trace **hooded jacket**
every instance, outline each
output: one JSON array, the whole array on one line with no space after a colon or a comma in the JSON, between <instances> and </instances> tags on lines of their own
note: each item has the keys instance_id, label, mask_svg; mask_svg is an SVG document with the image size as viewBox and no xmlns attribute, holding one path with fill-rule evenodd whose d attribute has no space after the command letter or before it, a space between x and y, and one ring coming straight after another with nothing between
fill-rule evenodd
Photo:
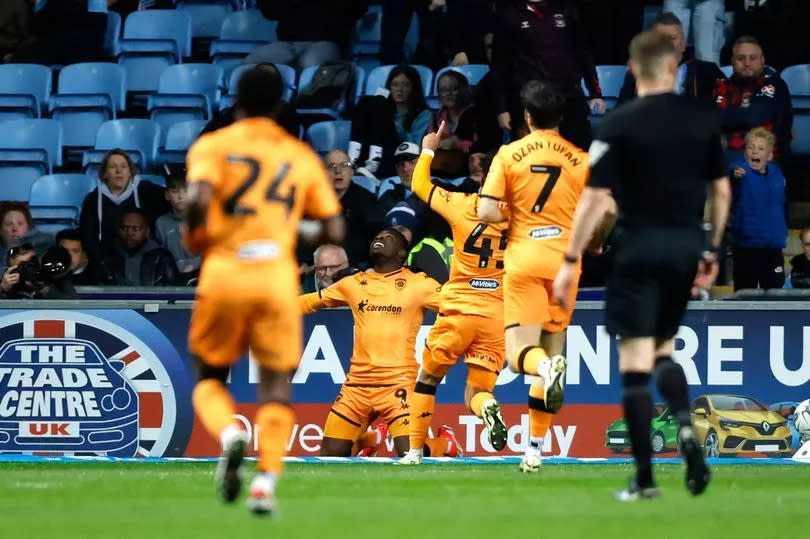
<instances>
[{"instance_id":1,"label":"hooded jacket","mask_svg":"<svg viewBox=\"0 0 810 539\"><path fill-rule=\"evenodd\" d=\"M166 249L159 246L154 240L148 239L141 247L135 250L126 250L117 241L114 248L103 257L101 269L103 284L107 285L128 286L172 286L177 283L178 271L171 253Z\"/></svg>"},{"instance_id":2,"label":"hooded jacket","mask_svg":"<svg viewBox=\"0 0 810 539\"><path fill-rule=\"evenodd\" d=\"M125 190L120 195L113 195L105 182L99 182L98 188L88 194L83 203L80 218L80 228L83 244L90 257L97 260L101 259L103 254L110 251L116 243L118 225L124 212L129 209L138 208L145 212L151 229L154 230L154 225L157 218L171 209L164 195L165 189L149 181L143 181L136 175Z\"/></svg>"}]
</instances>

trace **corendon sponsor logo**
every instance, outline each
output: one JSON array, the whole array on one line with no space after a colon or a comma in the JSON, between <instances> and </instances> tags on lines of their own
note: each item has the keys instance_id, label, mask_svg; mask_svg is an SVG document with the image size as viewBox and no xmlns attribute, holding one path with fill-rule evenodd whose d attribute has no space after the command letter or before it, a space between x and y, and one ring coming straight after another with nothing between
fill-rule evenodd
<instances>
[{"instance_id":1,"label":"corendon sponsor logo","mask_svg":"<svg viewBox=\"0 0 810 539\"><path fill-rule=\"evenodd\" d=\"M388 313L398 315L402 313L402 308L403 307L391 304L387 305L379 305L370 303L368 300L364 300L358 303L358 311L362 313L379 312L384 313Z\"/></svg>"}]
</instances>

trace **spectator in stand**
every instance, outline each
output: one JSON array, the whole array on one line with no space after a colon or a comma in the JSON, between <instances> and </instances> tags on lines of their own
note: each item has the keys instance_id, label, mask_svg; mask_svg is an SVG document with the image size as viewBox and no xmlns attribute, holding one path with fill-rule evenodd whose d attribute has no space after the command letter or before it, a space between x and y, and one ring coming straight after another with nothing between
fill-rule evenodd
<instances>
[{"instance_id":1,"label":"spectator in stand","mask_svg":"<svg viewBox=\"0 0 810 539\"><path fill-rule=\"evenodd\" d=\"M128 286L171 286L177 283L177 268L171 253L149 237L150 229L147 215L139 208L125 210L122 216L118 228L118 237L112 249L106 252L102 260L101 266L102 282L107 285Z\"/></svg>"},{"instance_id":2,"label":"spectator in stand","mask_svg":"<svg viewBox=\"0 0 810 539\"><path fill-rule=\"evenodd\" d=\"M57 233L56 238L56 243L67 251L71 257L70 275L69 276L73 284L77 286L92 286L100 284L101 280L99 273L97 264L90 260L83 246L82 241L81 234L78 229L64 229Z\"/></svg>"},{"instance_id":3,"label":"spectator in stand","mask_svg":"<svg viewBox=\"0 0 810 539\"><path fill-rule=\"evenodd\" d=\"M3 0L0 4L0 62L8 61L16 50L25 43L30 34L30 24L32 12L32 8L31 3L27 0Z\"/></svg>"},{"instance_id":4,"label":"spectator in stand","mask_svg":"<svg viewBox=\"0 0 810 539\"><path fill-rule=\"evenodd\" d=\"M194 255L188 251L183 243L180 230L182 214L185 209L187 201L186 195L187 187L185 174L173 173L167 178L165 196L171 207L171 211L157 218L155 228L157 241L172 254L179 272L177 283L183 285L198 277L201 260L201 256Z\"/></svg>"},{"instance_id":5,"label":"spectator in stand","mask_svg":"<svg viewBox=\"0 0 810 539\"><path fill-rule=\"evenodd\" d=\"M579 0L580 11L587 34L590 38L590 44L596 65L625 65L628 60L628 45L634 36L642 31L644 4L643 0L623 0L616 2L609 2L602 0Z\"/></svg>"},{"instance_id":6,"label":"spectator in stand","mask_svg":"<svg viewBox=\"0 0 810 539\"><path fill-rule=\"evenodd\" d=\"M66 65L82 62L101 61L105 60L104 41L108 16L104 13L87 12L87 0L59 0L47 2L34 16L31 23L32 37L11 56L10 61L14 63L27 63L49 65L59 64ZM9 0L1 0L4 5Z\"/></svg>"},{"instance_id":7,"label":"spectator in stand","mask_svg":"<svg viewBox=\"0 0 810 539\"><path fill-rule=\"evenodd\" d=\"M688 38L690 27L693 31L693 38L696 59L712 62L719 64L721 50L725 42L724 20L725 16L725 0L663 0L663 11L674 13L680 20L683 26L684 34Z\"/></svg>"},{"instance_id":8,"label":"spectator in stand","mask_svg":"<svg viewBox=\"0 0 810 539\"><path fill-rule=\"evenodd\" d=\"M447 71L438 80L437 89L441 107L434 117L431 124L431 130L436 131L441 123L445 122L447 132L440 144L432 163L432 174L442 178L456 178L467 173L467 164L469 151L476 139L475 128L476 113L472 101L472 89L464 75L455 71Z\"/></svg>"},{"instance_id":9,"label":"spectator in stand","mask_svg":"<svg viewBox=\"0 0 810 539\"><path fill-rule=\"evenodd\" d=\"M800 237L802 244L803 253L797 255L790 260L791 272L790 279L792 288L806 289L810 287L810 228L806 228L801 231Z\"/></svg>"},{"instance_id":10,"label":"spectator in stand","mask_svg":"<svg viewBox=\"0 0 810 539\"><path fill-rule=\"evenodd\" d=\"M352 130L348 153L354 164L365 163L365 171L371 175L384 178L393 175L393 151L403 142L418 143L429 127L432 114L426 105L422 83L419 74L412 66L400 65L390 71L384 89L378 89L378 95L364 97L360 99L352 115Z\"/></svg>"},{"instance_id":11,"label":"spectator in stand","mask_svg":"<svg viewBox=\"0 0 810 539\"><path fill-rule=\"evenodd\" d=\"M314 252L314 271L307 276L302 284L301 294L317 292L332 285L336 281L336 276L340 271L349 267L348 257L346 251L340 246L329 244L325 244L318 247Z\"/></svg>"},{"instance_id":12,"label":"spectator in stand","mask_svg":"<svg viewBox=\"0 0 810 539\"><path fill-rule=\"evenodd\" d=\"M505 0L498 8L498 23L495 36L495 51L493 65L496 87L498 122L502 129L511 132L513 140L527 133L520 96L521 88L530 80L544 80L553 83L566 99L560 131L563 137L582 148L587 148L591 141L591 130L588 117L589 110L604 114L605 106L587 38L574 0ZM586 99L580 84L583 77L591 99Z\"/></svg>"},{"instance_id":13,"label":"spectator in stand","mask_svg":"<svg viewBox=\"0 0 810 539\"><path fill-rule=\"evenodd\" d=\"M446 0L382 0L381 43L380 59L383 65L398 64L406 60L404 53L404 42L412 22L412 17L415 12L418 18L419 41L411 59L412 63L424 65L437 69L445 65L442 54L437 52L443 50L441 31L444 15Z\"/></svg>"},{"instance_id":14,"label":"spectator in stand","mask_svg":"<svg viewBox=\"0 0 810 539\"><path fill-rule=\"evenodd\" d=\"M88 194L83 203L80 216L80 227L83 244L91 259L101 260L101 254L110 251L115 245L123 212L131 209L142 209L147 217L147 223L151 229L157 217L169 211L170 207L165 198L163 188L149 181L142 181L137 174L137 168L127 153L119 148L107 153L102 161L98 174L100 180L97 189Z\"/></svg>"},{"instance_id":15,"label":"spectator in stand","mask_svg":"<svg viewBox=\"0 0 810 539\"><path fill-rule=\"evenodd\" d=\"M447 0L448 48L452 66L472 64L489 64L487 53L487 35L491 42L493 30L494 4L493 0Z\"/></svg>"},{"instance_id":16,"label":"spectator in stand","mask_svg":"<svg viewBox=\"0 0 810 539\"><path fill-rule=\"evenodd\" d=\"M679 66L674 89L675 93L685 95L694 101L704 103L710 106L714 101L714 89L717 81L724 78L723 73L715 63L692 58L686 55L686 39L680 19L672 13L667 12L658 17L655 21L651 29L671 38L679 55ZM636 97L636 82L630 70L628 70L618 99L619 105Z\"/></svg>"},{"instance_id":17,"label":"spectator in stand","mask_svg":"<svg viewBox=\"0 0 810 539\"><path fill-rule=\"evenodd\" d=\"M3 252L7 252L9 248L25 244L31 245L37 256L41 256L54 242L53 236L37 230L26 202L8 201L0 203L0 247ZM5 270L5 258L0 263L0 271Z\"/></svg>"},{"instance_id":18,"label":"spectator in stand","mask_svg":"<svg viewBox=\"0 0 810 539\"><path fill-rule=\"evenodd\" d=\"M785 279L783 251L788 233L785 212L785 179L779 167L773 164L774 134L763 128L755 128L748 133L745 139L744 160L732 163L730 175L733 183L732 216L731 222L734 290L760 288L782 288Z\"/></svg>"},{"instance_id":19,"label":"spectator in stand","mask_svg":"<svg viewBox=\"0 0 810 539\"><path fill-rule=\"evenodd\" d=\"M740 160L745 146L745 136L753 127L763 127L775 134L776 140L773 157L780 162L787 162L790 154L791 132L793 121L791 99L786 83L778 76L765 74L765 59L762 49L756 39L749 36L743 36L734 43L732 63L733 71L731 78L718 80L714 90L715 105L720 111L722 126L727 144L727 158L729 162Z\"/></svg>"},{"instance_id":20,"label":"spectator in stand","mask_svg":"<svg viewBox=\"0 0 810 539\"><path fill-rule=\"evenodd\" d=\"M348 56L348 46L356 21L364 15L368 8L368 0L345 0L338 2L331 0L257 0L256 6L268 20L278 20L277 33L279 41L259 47L246 57L245 63L274 63L294 66L300 71L304 68L338 60Z\"/></svg>"},{"instance_id":21,"label":"spectator in stand","mask_svg":"<svg viewBox=\"0 0 810 539\"><path fill-rule=\"evenodd\" d=\"M31 244L26 243L9 249L6 255L6 261L9 267L4 271L0 285L0 298L5 299L75 299L77 295L72 283L66 275L69 270L70 255L62 248L58 246L50 246L40 260ZM48 275L47 284L40 281L44 274ZM36 280L29 280L28 276L33 274ZM23 268L24 263L27 267Z\"/></svg>"},{"instance_id":22,"label":"spectator in stand","mask_svg":"<svg viewBox=\"0 0 810 539\"><path fill-rule=\"evenodd\" d=\"M300 121L295 108L286 102L280 101L278 111L274 117L274 120L291 135L298 137L300 133ZM235 120L233 107L229 107L215 113L210 121L206 124L200 135L231 125ZM277 73L278 71L274 63L260 63L256 67L269 70Z\"/></svg>"},{"instance_id":23,"label":"spectator in stand","mask_svg":"<svg viewBox=\"0 0 810 539\"><path fill-rule=\"evenodd\" d=\"M733 13L735 36L748 35L754 36L768 52L768 64L779 69L792 65L810 63L810 41L807 37L807 22L810 18L810 3L806 0L736 0L736 9Z\"/></svg>"}]
</instances>

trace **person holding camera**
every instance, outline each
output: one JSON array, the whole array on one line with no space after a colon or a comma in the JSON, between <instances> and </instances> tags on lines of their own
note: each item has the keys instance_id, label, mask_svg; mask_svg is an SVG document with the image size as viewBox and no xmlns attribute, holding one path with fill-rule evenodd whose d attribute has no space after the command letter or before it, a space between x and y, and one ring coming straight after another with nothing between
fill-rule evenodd
<instances>
[{"instance_id":1,"label":"person holding camera","mask_svg":"<svg viewBox=\"0 0 810 539\"><path fill-rule=\"evenodd\" d=\"M49 248L43 256L41 263L32 244L26 243L7 250L7 262L8 266L0 282L0 299L72 299L78 297L70 280L65 276L70 272L71 260L70 254L62 247L56 246Z\"/></svg>"}]
</instances>

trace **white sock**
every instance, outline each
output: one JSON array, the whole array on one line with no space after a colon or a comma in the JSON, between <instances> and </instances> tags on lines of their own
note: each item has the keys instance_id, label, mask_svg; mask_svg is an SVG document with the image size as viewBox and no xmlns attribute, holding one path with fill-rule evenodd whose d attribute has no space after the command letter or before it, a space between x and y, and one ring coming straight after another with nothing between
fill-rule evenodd
<instances>
[{"instance_id":1,"label":"white sock","mask_svg":"<svg viewBox=\"0 0 810 539\"><path fill-rule=\"evenodd\" d=\"M276 479L275 475L268 472L260 472L255 476L251 485L251 488L258 488L264 491L274 492L276 483Z\"/></svg>"},{"instance_id":2,"label":"white sock","mask_svg":"<svg viewBox=\"0 0 810 539\"><path fill-rule=\"evenodd\" d=\"M383 155L383 151L382 147L374 145L370 145L369 150L369 155L368 160L380 161Z\"/></svg>"},{"instance_id":3,"label":"white sock","mask_svg":"<svg viewBox=\"0 0 810 539\"><path fill-rule=\"evenodd\" d=\"M543 377L544 379L548 379L548 374L550 370L552 364L550 358L542 359L538 364L537 371L537 375Z\"/></svg>"},{"instance_id":4,"label":"white sock","mask_svg":"<svg viewBox=\"0 0 810 539\"><path fill-rule=\"evenodd\" d=\"M542 448L544 441L544 437L530 437L529 442L526 448L526 456L535 456L540 457Z\"/></svg>"},{"instance_id":5,"label":"white sock","mask_svg":"<svg viewBox=\"0 0 810 539\"><path fill-rule=\"evenodd\" d=\"M423 457L424 453L424 448L416 449L413 448L409 449L408 453L416 456Z\"/></svg>"},{"instance_id":6,"label":"white sock","mask_svg":"<svg viewBox=\"0 0 810 539\"><path fill-rule=\"evenodd\" d=\"M241 423L233 423L224 429L221 435L221 443L223 450L229 447L235 440L247 438L249 443L249 438Z\"/></svg>"},{"instance_id":7,"label":"white sock","mask_svg":"<svg viewBox=\"0 0 810 539\"><path fill-rule=\"evenodd\" d=\"M350 141L348 148L348 154L351 161L356 163L360 156L361 150L362 150L362 146L359 142L355 141Z\"/></svg>"}]
</instances>

